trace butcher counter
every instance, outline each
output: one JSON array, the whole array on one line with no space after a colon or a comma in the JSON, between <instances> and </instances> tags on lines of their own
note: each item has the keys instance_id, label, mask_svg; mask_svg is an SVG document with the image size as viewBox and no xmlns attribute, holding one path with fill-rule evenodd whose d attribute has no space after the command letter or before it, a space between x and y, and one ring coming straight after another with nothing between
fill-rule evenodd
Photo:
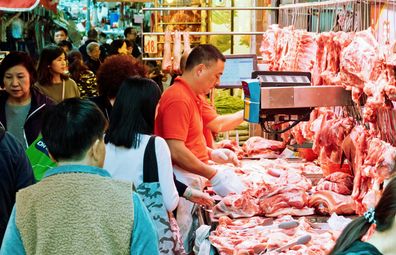
<instances>
[{"instance_id":1,"label":"butcher counter","mask_svg":"<svg viewBox=\"0 0 396 255\"><path fill-rule=\"evenodd\" d=\"M217 203L212 209L204 208L201 212L201 221L212 227L209 239L219 254L259 254L265 250L269 254L326 254L332 247L340 232L330 228L327 222L331 213L346 214L348 218L354 217L353 200L347 195L336 193L337 189L341 189L341 193L351 192L350 187L341 187L337 186L337 180L341 178L346 184L350 180L345 173L337 174L340 176L322 178L321 168L314 163L297 158L292 159L263 159L259 160L243 159L240 167L228 165L215 165L213 167L228 171L233 171L241 177L247 188L242 194L231 194L223 198L218 198ZM300 238L304 239L307 243L295 245L276 253L274 251ZM295 226L291 228L278 227L291 222L297 222ZM309 240L302 238L309 235Z\"/></svg>"}]
</instances>

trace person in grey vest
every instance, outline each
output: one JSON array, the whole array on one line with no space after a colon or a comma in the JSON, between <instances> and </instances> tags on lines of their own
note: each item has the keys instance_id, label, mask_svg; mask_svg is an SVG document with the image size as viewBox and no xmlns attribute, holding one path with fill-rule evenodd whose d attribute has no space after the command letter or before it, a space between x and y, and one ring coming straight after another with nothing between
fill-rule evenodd
<instances>
[{"instance_id":1,"label":"person in grey vest","mask_svg":"<svg viewBox=\"0 0 396 255\"><path fill-rule=\"evenodd\" d=\"M45 255L60 254L126 254L158 254L158 240L156 232L147 210L138 196L134 191L131 183L113 180L108 172L102 168L105 156L104 132L108 123L103 114L97 106L91 101L75 98L65 100L48 110L43 119L42 134L50 155L56 162L58 166L47 171L43 179L38 183L18 192L16 200L7 228L0 253L2 255L35 254Z\"/></svg>"}]
</instances>

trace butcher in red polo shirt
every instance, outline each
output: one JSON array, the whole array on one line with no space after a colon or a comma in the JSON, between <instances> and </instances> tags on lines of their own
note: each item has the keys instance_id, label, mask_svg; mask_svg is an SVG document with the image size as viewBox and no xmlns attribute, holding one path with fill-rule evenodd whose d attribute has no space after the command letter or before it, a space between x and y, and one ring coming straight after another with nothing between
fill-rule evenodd
<instances>
[{"instance_id":1,"label":"butcher in red polo shirt","mask_svg":"<svg viewBox=\"0 0 396 255\"><path fill-rule=\"evenodd\" d=\"M174 84L168 89L164 93L159 103L158 113L155 124L155 134L164 138L167 142L170 149L175 173L178 180L192 187L203 189L206 178L210 181L215 192L220 195L224 196L231 192L239 193L243 187L239 179L230 171L217 171L207 164L209 159L221 163L232 162L237 164L237 157L232 151L224 149L212 150L207 147L203 131L203 119L207 122L217 117L214 113L210 115L210 111L203 111L203 106L206 100L202 95L208 94L210 90L216 86L219 82L224 69L225 57L217 48L212 45L207 44L195 47L189 55L182 76L176 78ZM188 241L187 232L190 230L191 216L193 212L193 204L181 198L179 204L177 214L177 218L185 243L185 248Z\"/></svg>"}]
</instances>

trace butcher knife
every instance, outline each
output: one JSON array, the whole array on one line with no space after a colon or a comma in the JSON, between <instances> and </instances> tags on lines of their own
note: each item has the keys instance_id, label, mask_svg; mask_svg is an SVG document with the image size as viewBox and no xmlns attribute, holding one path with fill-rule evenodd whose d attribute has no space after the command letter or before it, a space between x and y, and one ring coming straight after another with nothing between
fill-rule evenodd
<instances>
[{"instance_id":1,"label":"butcher knife","mask_svg":"<svg viewBox=\"0 0 396 255\"><path fill-rule=\"evenodd\" d=\"M262 255L269 252L275 252L279 253L296 245L307 244L312 238L310 234L302 236L295 240L287 244L276 249L268 250L263 251L263 252L258 254L258 255Z\"/></svg>"}]
</instances>

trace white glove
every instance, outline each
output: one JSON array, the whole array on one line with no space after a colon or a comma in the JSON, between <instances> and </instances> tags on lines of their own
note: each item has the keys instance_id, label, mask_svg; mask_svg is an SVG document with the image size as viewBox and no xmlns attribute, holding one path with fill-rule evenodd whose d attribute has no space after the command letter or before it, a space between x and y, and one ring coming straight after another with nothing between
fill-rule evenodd
<instances>
[{"instance_id":1,"label":"white glove","mask_svg":"<svg viewBox=\"0 0 396 255\"><path fill-rule=\"evenodd\" d=\"M228 149L220 148L221 149L216 149L212 150L211 155L211 160L212 160L217 163L222 164L229 163L233 163L235 166L239 166L240 165L240 161L238 159L237 155L232 151Z\"/></svg>"},{"instance_id":2,"label":"white glove","mask_svg":"<svg viewBox=\"0 0 396 255\"><path fill-rule=\"evenodd\" d=\"M225 171L217 170L217 173L212 177L210 181L212 185L213 190L219 195L224 197L225 196L232 192L239 194L243 191L244 191L246 187L245 186L241 181L239 177L232 171Z\"/></svg>"}]
</instances>

